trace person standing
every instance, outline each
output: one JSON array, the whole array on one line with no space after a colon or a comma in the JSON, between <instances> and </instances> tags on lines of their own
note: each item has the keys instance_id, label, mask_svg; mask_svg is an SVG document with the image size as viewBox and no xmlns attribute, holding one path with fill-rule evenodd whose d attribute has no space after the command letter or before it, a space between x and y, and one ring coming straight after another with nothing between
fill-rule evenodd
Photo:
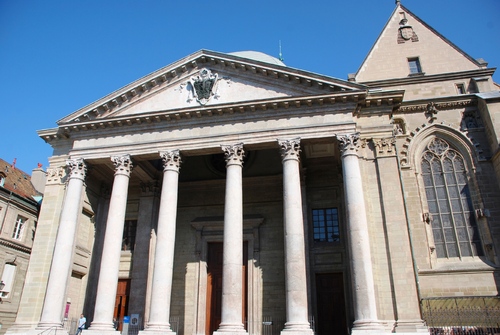
<instances>
[{"instance_id":1,"label":"person standing","mask_svg":"<svg viewBox=\"0 0 500 335\"><path fill-rule=\"evenodd\" d=\"M75 335L79 335L85 327L86 323L86 319L84 315L85 314L81 314L80 319L78 321L78 327L76 332Z\"/></svg>"}]
</instances>

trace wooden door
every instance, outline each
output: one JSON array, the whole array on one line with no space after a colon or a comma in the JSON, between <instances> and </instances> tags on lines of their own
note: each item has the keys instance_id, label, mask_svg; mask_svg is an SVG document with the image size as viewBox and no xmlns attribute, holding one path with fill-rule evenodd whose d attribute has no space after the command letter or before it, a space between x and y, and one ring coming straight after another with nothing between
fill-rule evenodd
<instances>
[{"instance_id":1,"label":"wooden door","mask_svg":"<svg viewBox=\"0 0 500 335\"><path fill-rule=\"evenodd\" d=\"M325 274L316 274L317 315L316 326L316 335L342 334L348 334L345 305L343 278L343 273L327 273Z\"/></svg>"},{"instance_id":2,"label":"wooden door","mask_svg":"<svg viewBox=\"0 0 500 335\"><path fill-rule=\"evenodd\" d=\"M207 262L207 294L206 317L206 335L210 335L219 328L221 322L222 302L222 281L223 259L223 243L208 243ZM248 258L247 247L248 245L246 241L244 245L242 265L243 278L242 311L242 320L246 321L247 313L247 308L246 304L247 298L247 268L246 266ZM246 329L246 323L244 321L244 323Z\"/></svg>"},{"instance_id":3,"label":"wooden door","mask_svg":"<svg viewBox=\"0 0 500 335\"><path fill-rule=\"evenodd\" d=\"M115 302L114 314L114 318L119 321L119 328L118 330L122 331L122 325L123 317L128 315L128 304L130 288L130 279L120 279L118 282L116 297Z\"/></svg>"},{"instance_id":4,"label":"wooden door","mask_svg":"<svg viewBox=\"0 0 500 335\"><path fill-rule=\"evenodd\" d=\"M216 331L221 321L222 291L223 243L208 243L207 262L207 295L206 318L206 334L209 335Z\"/></svg>"}]
</instances>

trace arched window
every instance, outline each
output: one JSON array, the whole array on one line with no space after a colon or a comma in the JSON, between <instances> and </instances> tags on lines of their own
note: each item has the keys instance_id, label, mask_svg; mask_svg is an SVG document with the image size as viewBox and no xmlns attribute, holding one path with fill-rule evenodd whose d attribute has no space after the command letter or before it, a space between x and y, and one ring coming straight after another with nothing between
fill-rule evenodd
<instances>
[{"instance_id":1,"label":"arched window","mask_svg":"<svg viewBox=\"0 0 500 335\"><path fill-rule=\"evenodd\" d=\"M429 211L432 217L432 229L437 256L439 258L479 256L483 255L478 229L473 209L468 183L465 162L461 154L455 150L445 141L439 138L435 138L429 142L423 153L421 162L422 174Z\"/></svg>"}]
</instances>

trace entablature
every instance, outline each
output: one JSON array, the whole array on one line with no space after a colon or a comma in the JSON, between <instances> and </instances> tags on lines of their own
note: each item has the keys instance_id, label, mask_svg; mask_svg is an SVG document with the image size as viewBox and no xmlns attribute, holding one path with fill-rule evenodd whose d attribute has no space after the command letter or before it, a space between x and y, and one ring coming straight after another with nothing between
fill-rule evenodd
<instances>
[{"instance_id":1,"label":"entablature","mask_svg":"<svg viewBox=\"0 0 500 335\"><path fill-rule=\"evenodd\" d=\"M61 125L57 128L38 131L39 136L43 138L47 143L58 140L62 140L69 139L73 134L88 131L118 128L151 124L152 125L169 122L173 122L178 126L178 122L191 121L195 119L218 117L229 115L260 112L265 113L272 111L278 112L285 111L282 116L284 117L293 109L299 109L296 111L302 111L309 108L322 108L339 104L353 104L353 113L357 104L365 101L366 97L366 91L362 90L352 91L341 92L334 94L311 96L278 98L269 100L260 100L234 104L214 105L207 107L202 106L172 110L167 110L144 113L137 115L131 115L111 117L101 120L88 120L76 122L69 124Z\"/></svg>"}]
</instances>

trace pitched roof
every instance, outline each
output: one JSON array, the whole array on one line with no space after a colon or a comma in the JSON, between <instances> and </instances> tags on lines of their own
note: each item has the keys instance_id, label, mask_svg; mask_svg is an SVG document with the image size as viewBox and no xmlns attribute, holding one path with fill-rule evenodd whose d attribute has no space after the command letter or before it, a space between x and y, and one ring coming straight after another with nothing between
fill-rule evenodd
<instances>
[{"instance_id":1,"label":"pitched roof","mask_svg":"<svg viewBox=\"0 0 500 335\"><path fill-rule=\"evenodd\" d=\"M282 62L270 56L256 52L223 53L206 50L201 50L182 59L164 67L129 84L57 121L59 127L84 121L95 121L117 115L121 111L128 108L148 96L153 96L169 87L178 84L180 80L197 72L202 68L215 66L230 71L238 72L242 76L257 78L261 77L273 79L273 89L277 88L279 83L286 84L288 88L294 87L296 91L292 96L320 94L334 92L362 90L367 88L362 85L285 66ZM183 108L190 107L187 105L181 106L170 106L166 109L172 110L176 107ZM213 102L207 105L217 104Z\"/></svg>"},{"instance_id":2,"label":"pitched roof","mask_svg":"<svg viewBox=\"0 0 500 335\"><path fill-rule=\"evenodd\" d=\"M23 171L15 167L15 165L8 162L0 158L0 176L5 177L3 188L16 194L19 196L32 200L33 200L33 197L39 195L39 194L35 189L31 182L31 176Z\"/></svg>"},{"instance_id":3,"label":"pitched roof","mask_svg":"<svg viewBox=\"0 0 500 335\"><path fill-rule=\"evenodd\" d=\"M356 82L363 83L380 80L408 77L409 71L407 59L420 57L423 73L430 75L458 72L462 71L484 69L487 65L476 60L446 38L412 12L398 2L395 9L355 75Z\"/></svg>"}]
</instances>

